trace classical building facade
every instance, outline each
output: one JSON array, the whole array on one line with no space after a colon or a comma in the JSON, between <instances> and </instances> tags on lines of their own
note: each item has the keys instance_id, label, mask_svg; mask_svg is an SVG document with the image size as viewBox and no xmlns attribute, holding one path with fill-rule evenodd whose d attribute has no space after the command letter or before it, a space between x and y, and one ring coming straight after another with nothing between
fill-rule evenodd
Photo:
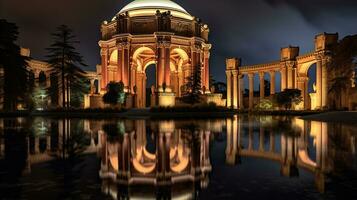
<instances>
[{"instance_id":1,"label":"classical building facade","mask_svg":"<svg viewBox=\"0 0 357 200\"><path fill-rule=\"evenodd\" d=\"M259 74L259 90L260 96L257 100L265 98L264 87L265 89L265 83L264 78L265 74L269 74L270 78L270 94L272 95L276 93L275 88L276 79L275 78L276 72L280 72L281 82L281 92L285 89L297 89L301 90L303 100L301 104L296 107L296 109L320 109L329 106L328 85L328 77L327 66L331 59L331 46L338 42L338 34L332 34L325 33L315 36L315 48L313 52L302 55L299 55L299 47L293 47L291 46L281 49L280 61L248 66L241 66L241 60L236 58L227 59L226 62L227 88L227 107L238 109L244 108L244 100L243 93L244 87L243 80L244 76L248 76L249 84L249 91L248 104L245 108L253 109L257 101L254 100L254 75ZM315 89L316 93L308 93L308 79L309 81L308 72L309 68L316 63L316 76Z\"/></svg>"},{"instance_id":2,"label":"classical building facade","mask_svg":"<svg viewBox=\"0 0 357 200\"><path fill-rule=\"evenodd\" d=\"M107 83L123 81L127 95L127 101L133 101L133 107L143 108L147 106L146 97L146 88L151 88L151 105L171 106L175 104L175 97L181 97L183 86L195 68L199 68L201 72L201 84L203 93L209 92L209 62L211 45L208 40L209 30L208 26L200 21L200 19L190 15L184 8L169 0L135 0L127 5L110 21L104 21L101 26L101 39L99 42L101 57L101 63L97 68L97 73L100 78L100 93L103 94L106 90ZM151 65L155 65L156 69L155 85L152 86L147 84L147 77L146 68Z\"/></svg>"}]
</instances>

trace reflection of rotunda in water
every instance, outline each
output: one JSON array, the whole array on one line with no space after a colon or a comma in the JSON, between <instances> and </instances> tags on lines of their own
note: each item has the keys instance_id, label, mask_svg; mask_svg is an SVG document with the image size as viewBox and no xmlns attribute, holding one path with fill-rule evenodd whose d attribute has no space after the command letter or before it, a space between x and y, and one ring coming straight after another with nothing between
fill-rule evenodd
<instances>
[{"instance_id":1,"label":"reflection of rotunda in water","mask_svg":"<svg viewBox=\"0 0 357 200\"><path fill-rule=\"evenodd\" d=\"M139 198L161 196L154 192L155 188L166 197L182 197L193 198L197 189L208 185L208 174L211 170L211 166L209 158L209 144L210 132L189 128L175 128L175 123L172 121L164 121L148 123L144 120L138 120L126 124L126 127L120 128L120 123L116 122L109 124L103 125L103 131L99 135L102 147L101 152L102 159L100 172L100 176L103 180L103 191L116 198L120 195L128 196L132 197L138 195ZM166 192L164 188L170 188ZM133 123L132 129L129 124ZM131 191L130 195L127 191Z\"/></svg>"}]
</instances>

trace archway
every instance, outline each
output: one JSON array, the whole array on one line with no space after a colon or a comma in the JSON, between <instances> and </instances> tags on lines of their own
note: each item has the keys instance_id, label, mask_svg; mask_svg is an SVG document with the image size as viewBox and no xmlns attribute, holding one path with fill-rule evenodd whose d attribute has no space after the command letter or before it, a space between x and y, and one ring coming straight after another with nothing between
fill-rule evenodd
<instances>
[{"instance_id":1,"label":"archway","mask_svg":"<svg viewBox=\"0 0 357 200\"><path fill-rule=\"evenodd\" d=\"M155 64L151 64L147 66L145 70L146 81L145 86L146 84L145 90L146 88L146 96L145 94L146 102L146 107L150 107L150 106L155 104L155 98L154 98L152 89L155 88L156 88L157 83L156 82L156 66Z\"/></svg>"},{"instance_id":2,"label":"archway","mask_svg":"<svg viewBox=\"0 0 357 200\"><path fill-rule=\"evenodd\" d=\"M181 97L182 93L181 89L184 84L187 77L190 76L190 70L188 70L189 58L188 54L187 53L184 49L178 48L173 48L175 49L171 50L170 57L170 77L171 87L172 91L176 94L176 97ZM210 88L205 88L208 89Z\"/></svg>"},{"instance_id":3,"label":"archway","mask_svg":"<svg viewBox=\"0 0 357 200\"><path fill-rule=\"evenodd\" d=\"M155 83L155 88L157 88L157 78L160 72L157 71L156 66L156 59L154 50L148 47L141 47L137 49L136 49L134 53L133 54L133 63L135 67L136 72L135 77L135 83L136 103L136 107L141 108L148 106L147 101L147 94L148 94L152 93L151 89L151 83ZM147 84L147 80L149 74L149 84ZM150 90L147 90L147 88L150 88ZM152 101L151 99L150 103L151 105Z\"/></svg>"}]
</instances>

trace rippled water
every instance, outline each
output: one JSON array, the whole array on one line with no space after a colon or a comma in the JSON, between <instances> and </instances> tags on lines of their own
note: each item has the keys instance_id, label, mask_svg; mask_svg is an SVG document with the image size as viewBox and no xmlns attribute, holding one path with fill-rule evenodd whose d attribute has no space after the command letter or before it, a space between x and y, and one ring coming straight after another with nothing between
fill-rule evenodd
<instances>
[{"instance_id":1,"label":"rippled water","mask_svg":"<svg viewBox=\"0 0 357 200\"><path fill-rule=\"evenodd\" d=\"M264 116L248 116L244 115L225 119L197 120L139 120L104 119L100 120L33 118L0 119L0 199L176 199L338 199L357 199L357 160L356 149L357 125L334 124L312 121L304 121L297 118Z\"/></svg>"}]
</instances>

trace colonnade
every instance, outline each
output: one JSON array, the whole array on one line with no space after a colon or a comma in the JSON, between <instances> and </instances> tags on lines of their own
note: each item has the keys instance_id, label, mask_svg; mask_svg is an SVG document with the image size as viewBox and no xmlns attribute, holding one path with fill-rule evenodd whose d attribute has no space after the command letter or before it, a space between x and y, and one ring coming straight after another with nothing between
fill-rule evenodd
<instances>
[{"instance_id":1,"label":"colonnade","mask_svg":"<svg viewBox=\"0 0 357 200\"><path fill-rule=\"evenodd\" d=\"M295 135L284 134L284 132L278 133L267 126L263 122L258 125L260 127L255 126L255 120L248 118L248 124L242 116L238 117L236 116L226 120L227 137L226 156L226 163L232 165L240 164L242 161L241 157L253 157L267 159L281 163L280 171L282 175L290 177L291 176L298 176L298 168L304 168L314 173L317 187L320 191L324 191L324 175L332 170L329 159L330 154L329 153L327 124L324 122L309 122L297 119L292 123L292 127L296 127L300 129L300 135L293 136ZM309 152L311 148L309 144L310 137L313 138L313 143L316 154L314 158L310 157ZM259 139L254 139L256 134L258 134ZM255 132L258 127L259 133ZM249 134L246 137L245 131Z\"/></svg>"},{"instance_id":2,"label":"colonnade","mask_svg":"<svg viewBox=\"0 0 357 200\"><path fill-rule=\"evenodd\" d=\"M320 109L329 106L328 97L328 77L327 68L331 60L331 46L337 42L338 38L338 34L329 34L325 33L315 36L315 48L314 52L303 55L299 55L299 47L293 47L291 46L281 49L279 61L263 64L248 66L241 66L241 60L236 58L231 58L226 60L227 92L227 107L235 109L244 109L242 92L244 88L242 80L244 76L248 76L249 87L249 106L246 108L253 109L255 105L254 96L254 75L258 73L260 86L259 91L260 100L265 97L264 90L264 75L269 72L270 78L270 95L276 94L275 85L276 80L275 73L280 73L281 77L280 86L282 91L285 89L298 89L301 91L303 100L301 104L296 106L295 109ZM316 99L313 99L315 107L310 107L311 101L308 94L308 83L309 79L308 74L308 69L314 64L316 64Z\"/></svg>"}]
</instances>

